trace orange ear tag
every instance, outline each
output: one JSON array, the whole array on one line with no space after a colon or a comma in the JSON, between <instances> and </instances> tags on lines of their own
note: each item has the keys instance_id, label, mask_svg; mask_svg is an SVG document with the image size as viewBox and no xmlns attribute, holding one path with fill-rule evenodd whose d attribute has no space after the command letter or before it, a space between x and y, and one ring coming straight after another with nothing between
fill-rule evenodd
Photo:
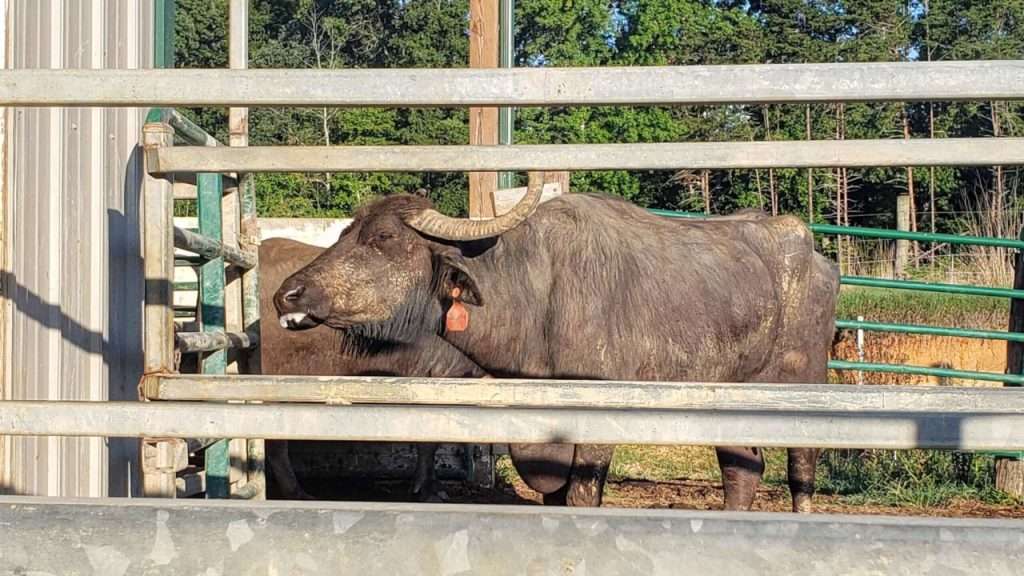
<instances>
[{"instance_id":1,"label":"orange ear tag","mask_svg":"<svg viewBox=\"0 0 1024 576\"><path fill-rule=\"evenodd\" d=\"M469 321L469 315L468 311L462 302L458 300L462 290L456 286L451 292L452 302L446 314L446 331L451 332L461 332L467 329Z\"/></svg>"}]
</instances>

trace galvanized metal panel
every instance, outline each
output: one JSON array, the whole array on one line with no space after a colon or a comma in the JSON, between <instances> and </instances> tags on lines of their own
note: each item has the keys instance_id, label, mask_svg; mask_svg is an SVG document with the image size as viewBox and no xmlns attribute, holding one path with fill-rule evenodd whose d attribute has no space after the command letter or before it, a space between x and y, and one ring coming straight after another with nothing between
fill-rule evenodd
<instances>
[{"instance_id":1,"label":"galvanized metal panel","mask_svg":"<svg viewBox=\"0 0 1024 576\"><path fill-rule=\"evenodd\" d=\"M140 159L136 150L145 110L124 108L99 109L17 108L12 110L6 137L9 150L7 216L3 223L6 242L5 280L9 301L9 336L4 344L4 399L132 400L141 370L141 277L139 210ZM8 68L135 68L151 66L153 17L151 4L134 0L10 0ZM14 493L59 496L125 495L129 492L137 449L135 441L42 438L13 440L1 465L7 471L0 479Z\"/></svg>"},{"instance_id":2,"label":"galvanized metal panel","mask_svg":"<svg viewBox=\"0 0 1024 576\"><path fill-rule=\"evenodd\" d=\"M316 502L263 502L172 500L57 501L26 498L0 498L0 522L14 526L0 561L0 572L18 574L206 574L210 573L399 576L474 574L501 575L710 575L750 576L962 574L1017 575L1024 557L1020 520L800 515L772 513L538 507L534 506Z\"/></svg>"},{"instance_id":3,"label":"galvanized metal panel","mask_svg":"<svg viewBox=\"0 0 1024 576\"><path fill-rule=\"evenodd\" d=\"M0 105L0 400L8 397L8 384L5 376L8 365L6 351L10 339L9 326L9 301L7 297L7 236L8 230L6 226L8 210L7 195L8 185L6 124L9 110ZM7 68L8 24L8 0L0 0L0 68ZM9 484L10 468L8 464L7 456L10 452L10 439L0 435L0 494L5 493Z\"/></svg>"}]
</instances>

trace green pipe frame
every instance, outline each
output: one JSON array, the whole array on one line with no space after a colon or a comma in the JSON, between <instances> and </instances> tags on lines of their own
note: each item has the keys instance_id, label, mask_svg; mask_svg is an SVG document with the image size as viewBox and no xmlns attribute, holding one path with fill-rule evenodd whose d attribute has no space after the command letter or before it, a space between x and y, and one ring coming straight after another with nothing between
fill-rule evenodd
<instances>
[{"instance_id":1,"label":"green pipe frame","mask_svg":"<svg viewBox=\"0 0 1024 576\"><path fill-rule=\"evenodd\" d=\"M851 276L843 276L839 279L843 285L896 289L943 293L1018 299L1024 299L1024 290L975 286L946 284L904 280L896 280Z\"/></svg>"},{"instance_id":2,"label":"green pipe frame","mask_svg":"<svg viewBox=\"0 0 1024 576\"><path fill-rule=\"evenodd\" d=\"M858 329L875 332L887 332L955 337L1024 342L1024 333L981 330L934 326L901 324L852 320L836 320L835 327L842 329L854 330Z\"/></svg>"},{"instance_id":3,"label":"green pipe frame","mask_svg":"<svg viewBox=\"0 0 1024 576\"><path fill-rule=\"evenodd\" d=\"M200 290L199 296L201 328L203 332L225 332L225 260L219 257L206 262L199 268ZM197 198L200 234L219 243L222 239L222 180L220 174L211 173L197 174ZM206 498L227 498L230 494L230 457L228 440L219 440L205 450ZM227 364L227 350L219 350L201 356L201 371L205 374L225 374Z\"/></svg>"},{"instance_id":4,"label":"green pipe frame","mask_svg":"<svg viewBox=\"0 0 1024 576\"><path fill-rule=\"evenodd\" d=\"M858 371L935 376L947 378L968 379L996 382L1002 382L1007 385L1016 386L1024 385L1024 375L1004 374L929 367L852 361L833 360L829 362L829 369L849 371L850 370Z\"/></svg>"},{"instance_id":5,"label":"green pipe frame","mask_svg":"<svg viewBox=\"0 0 1024 576\"><path fill-rule=\"evenodd\" d=\"M809 227L813 233L888 239L901 239L925 242L937 242L960 245L974 245L1000 247L1024 250L1024 240L990 237L967 236L951 234L903 231L879 228L837 226L829 224L810 224ZM685 212L656 209L649 209L650 212L660 216L671 218L707 219L710 217L702 213Z\"/></svg>"}]
</instances>

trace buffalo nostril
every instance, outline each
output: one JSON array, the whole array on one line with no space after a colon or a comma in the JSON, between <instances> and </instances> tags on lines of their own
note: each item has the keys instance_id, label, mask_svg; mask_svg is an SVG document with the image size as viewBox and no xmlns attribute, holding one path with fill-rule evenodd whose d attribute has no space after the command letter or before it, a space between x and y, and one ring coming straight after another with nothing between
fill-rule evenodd
<instances>
[{"instance_id":1,"label":"buffalo nostril","mask_svg":"<svg viewBox=\"0 0 1024 576\"><path fill-rule=\"evenodd\" d=\"M296 302L302 295L305 291L305 286L301 286L289 291L284 295L284 299L289 302Z\"/></svg>"}]
</instances>

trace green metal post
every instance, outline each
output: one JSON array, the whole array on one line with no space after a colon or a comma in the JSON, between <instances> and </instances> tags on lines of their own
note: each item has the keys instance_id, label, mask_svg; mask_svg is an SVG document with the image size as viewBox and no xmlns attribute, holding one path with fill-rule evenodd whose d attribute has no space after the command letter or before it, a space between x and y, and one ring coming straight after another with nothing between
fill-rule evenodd
<instances>
[{"instance_id":1,"label":"green metal post","mask_svg":"<svg viewBox=\"0 0 1024 576\"><path fill-rule=\"evenodd\" d=\"M175 30L175 16L176 0L155 0L155 35L154 58L154 68L174 68L175 63L174 52Z\"/></svg>"},{"instance_id":2,"label":"green metal post","mask_svg":"<svg viewBox=\"0 0 1024 576\"><path fill-rule=\"evenodd\" d=\"M223 258L215 258L203 264L199 269L200 291L200 315L203 331L225 331L225 264ZM222 241L222 180L220 174L197 174L197 194L199 229L200 234L218 241ZM230 464L229 441L221 440L205 449L206 498L228 498L230 489ZM224 374L227 366L227 351L221 350L204 355L201 361L202 374Z\"/></svg>"},{"instance_id":3,"label":"green metal post","mask_svg":"<svg viewBox=\"0 0 1024 576\"><path fill-rule=\"evenodd\" d=\"M500 48L499 63L500 68L512 68L514 64L514 0L499 0L499 32L500 36L499 43ZM509 145L513 144L514 120L514 109L510 107L500 107L499 112L499 145ZM510 172L500 172L498 186L500 190L514 187L514 174Z\"/></svg>"},{"instance_id":4,"label":"green metal post","mask_svg":"<svg viewBox=\"0 0 1024 576\"><path fill-rule=\"evenodd\" d=\"M174 56L175 18L176 0L154 0L154 68L174 68L175 61ZM147 115L147 122L161 122L163 111L159 108L154 108Z\"/></svg>"}]
</instances>

